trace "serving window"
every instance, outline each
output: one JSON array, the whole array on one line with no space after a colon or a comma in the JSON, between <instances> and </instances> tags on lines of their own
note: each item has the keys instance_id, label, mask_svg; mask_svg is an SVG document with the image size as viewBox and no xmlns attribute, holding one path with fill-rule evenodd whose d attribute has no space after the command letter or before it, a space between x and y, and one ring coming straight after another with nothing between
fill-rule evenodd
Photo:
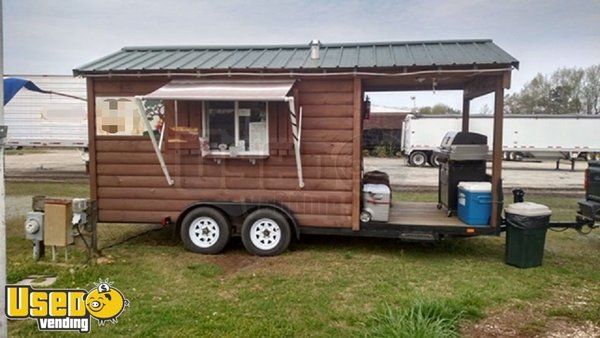
<instances>
[{"instance_id":1,"label":"serving window","mask_svg":"<svg viewBox=\"0 0 600 338\"><path fill-rule=\"evenodd\" d=\"M269 155L269 150L268 146L269 140L268 129L268 102L238 101L206 101L204 104L204 112L203 116L205 128L203 128L203 135L212 154L235 153L239 154L260 155Z\"/></svg>"}]
</instances>

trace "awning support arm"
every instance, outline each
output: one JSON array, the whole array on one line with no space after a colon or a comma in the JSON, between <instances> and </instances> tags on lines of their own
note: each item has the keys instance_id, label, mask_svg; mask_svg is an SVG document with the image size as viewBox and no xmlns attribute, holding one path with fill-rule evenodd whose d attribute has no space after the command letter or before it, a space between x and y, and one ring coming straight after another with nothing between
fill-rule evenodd
<instances>
[{"instance_id":1,"label":"awning support arm","mask_svg":"<svg viewBox=\"0 0 600 338\"><path fill-rule=\"evenodd\" d=\"M301 126L298 122L295 106L294 97L289 96L284 99L289 103L290 116L290 120L292 128L294 150L295 154L296 163L298 178L298 183L300 188L303 188L305 186L303 178L301 159L300 152L300 146ZM302 118L300 115L300 124Z\"/></svg>"},{"instance_id":2,"label":"awning support arm","mask_svg":"<svg viewBox=\"0 0 600 338\"><path fill-rule=\"evenodd\" d=\"M163 122L161 129L159 141L158 148L160 150L162 150L162 148L164 137L166 126L167 125Z\"/></svg>"},{"instance_id":3,"label":"awning support arm","mask_svg":"<svg viewBox=\"0 0 600 338\"><path fill-rule=\"evenodd\" d=\"M165 162L160 149L159 148L156 138L149 121L147 117L146 113L141 97L136 96L135 98L138 106L139 113L144 123L144 126L149 136L158 159L162 170L165 177L169 186L174 185L174 181L169 174L168 169Z\"/></svg>"}]
</instances>

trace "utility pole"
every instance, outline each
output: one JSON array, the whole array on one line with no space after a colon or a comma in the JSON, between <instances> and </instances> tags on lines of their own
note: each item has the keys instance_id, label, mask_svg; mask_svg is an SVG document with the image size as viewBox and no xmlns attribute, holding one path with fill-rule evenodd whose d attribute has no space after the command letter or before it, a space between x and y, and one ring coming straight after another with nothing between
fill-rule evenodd
<instances>
[{"instance_id":1,"label":"utility pole","mask_svg":"<svg viewBox=\"0 0 600 338\"><path fill-rule=\"evenodd\" d=\"M0 337L7 337L7 319L5 311L6 307L6 279L7 275L6 270L7 265L6 248L6 231L5 208L4 160L4 139L6 136L6 128L4 125L4 88L3 81L4 73L3 64L4 60L3 53L3 8L2 0L0 0L0 73L2 76L2 81L0 81L0 102L3 102L0 106L0 306L2 313L0 316Z\"/></svg>"}]
</instances>

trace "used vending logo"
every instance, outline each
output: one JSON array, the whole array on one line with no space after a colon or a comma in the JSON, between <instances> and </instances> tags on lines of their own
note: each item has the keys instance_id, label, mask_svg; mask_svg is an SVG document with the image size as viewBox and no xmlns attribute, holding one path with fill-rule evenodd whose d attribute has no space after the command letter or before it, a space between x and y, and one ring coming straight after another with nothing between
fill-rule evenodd
<instances>
[{"instance_id":1,"label":"used vending logo","mask_svg":"<svg viewBox=\"0 0 600 338\"><path fill-rule=\"evenodd\" d=\"M93 289L88 291L79 289L35 289L29 286L15 285L6 285L6 314L9 319L36 319L39 331L69 331L90 332L92 316L101 325L108 321L115 324L129 302L117 288L112 287L112 283L100 280Z\"/></svg>"}]
</instances>

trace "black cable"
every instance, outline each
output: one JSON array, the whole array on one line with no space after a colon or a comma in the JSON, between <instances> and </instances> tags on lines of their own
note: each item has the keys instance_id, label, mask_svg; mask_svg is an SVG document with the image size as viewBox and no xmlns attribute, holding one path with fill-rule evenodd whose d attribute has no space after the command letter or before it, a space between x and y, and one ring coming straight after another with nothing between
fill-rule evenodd
<instances>
[{"instance_id":1,"label":"black cable","mask_svg":"<svg viewBox=\"0 0 600 338\"><path fill-rule=\"evenodd\" d=\"M92 249L91 247L86 240L85 237L82 232L80 227L81 225L82 224L77 224L76 226L78 233L77 235L81 238L86 248L88 255L86 263L87 261L88 263L91 259L92 253Z\"/></svg>"},{"instance_id":2,"label":"black cable","mask_svg":"<svg viewBox=\"0 0 600 338\"><path fill-rule=\"evenodd\" d=\"M585 236L589 235L594 229L594 227L590 227L589 231L585 232L580 228L581 229L577 229L577 232Z\"/></svg>"},{"instance_id":3,"label":"black cable","mask_svg":"<svg viewBox=\"0 0 600 338\"><path fill-rule=\"evenodd\" d=\"M155 231L163 229L164 227L160 226L162 227L153 228L143 232L126 238L118 242L116 242L112 244L102 248L103 250L111 248L125 243L129 241L150 233Z\"/></svg>"}]
</instances>

